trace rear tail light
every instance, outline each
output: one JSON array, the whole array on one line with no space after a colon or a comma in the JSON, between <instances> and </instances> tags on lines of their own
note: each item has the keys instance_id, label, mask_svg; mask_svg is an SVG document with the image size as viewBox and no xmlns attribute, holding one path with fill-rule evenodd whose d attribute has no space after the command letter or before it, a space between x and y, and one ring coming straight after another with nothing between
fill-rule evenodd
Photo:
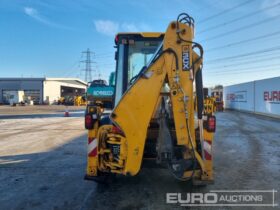
<instances>
[{"instance_id":1,"label":"rear tail light","mask_svg":"<svg viewBox=\"0 0 280 210\"><path fill-rule=\"evenodd\" d=\"M207 121L207 123L206 128L208 132L215 132L216 128L216 117L214 116L208 116Z\"/></svg>"},{"instance_id":2,"label":"rear tail light","mask_svg":"<svg viewBox=\"0 0 280 210\"><path fill-rule=\"evenodd\" d=\"M85 117L85 128L88 129L93 129L94 121L93 123L93 118L91 114L86 114Z\"/></svg>"}]
</instances>

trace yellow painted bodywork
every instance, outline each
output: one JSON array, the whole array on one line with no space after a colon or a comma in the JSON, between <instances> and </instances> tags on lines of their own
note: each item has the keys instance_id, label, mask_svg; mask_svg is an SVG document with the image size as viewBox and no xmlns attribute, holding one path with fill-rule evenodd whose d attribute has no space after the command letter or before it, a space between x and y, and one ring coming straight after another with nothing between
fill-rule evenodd
<instances>
[{"instance_id":1,"label":"yellow painted bodywork","mask_svg":"<svg viewBox=\"0 0 280 210\"><path fill-rule=\"evenodd\" d=\"M126 135L128 151L126 163L123 174L127 174L136 175L139 171L141 166L148 126L157 103L164 80L167 78L170 89L170 95L172 103L177 140L178 145L186 145L190 150L191 148L188 135L187 124L188 122L193 145L195 145L194 120L193 82L190 78L190 71L182 71L181 62L182 64L182 47L188 47L190 51L190 60L193 60L192 55L194 54L192 51L191 44L177 44L177 35L172 28L170 24L165 34L163 50L171 48L175 51L178 56L178 61L180 68L176 70L174 54L166 54L162 56L162 59L159 59L144 73L151 76L148 79L144 78L140 78L123 96L120 102L113 111L113 116L112 121L118 125ZM192 40L193 29L182 23L179 28L183 28L187 31L182 37L187 40ZM203 169L205 167L200 155L196 151L195 155ZM180 78L180 82L176 82L176 78ZM188 121L186 121L186 113L188 116ZM187 104L183 101L188 99Z\"/></svg>"},{"instance_id":2,"label":"yellow painted bodywork","mask_svg":"<svg viewBox=\"0 0 280 210\"><path fill-rule=\"evenodd\" d=\"M75 96L74 99L74 105L77 106L85 106L87 104L86 100L84 100L82 96Z\"/></svg>"},{"instance_id":3,"label":"yellow painted bodywork","mask_svg":"<svg viewBox=\"0 0 280 210\"><path fill-rule=\"evenodd\" d=\"M202 59L194 65L192 69L187 70L183 70L183 51L189 51L190 67L199 56L192 50L192 43L184 42L178 42L178 37L175 26L177 22L172 22L168 27L164 37L163 46L163 50L171 49L177 54L178 64L176 68L176 60L173 53L167 53L163 54L152 64L148 67L143 76L139 77L129 89L124 94L110 116L111 121L123 132L123 135L112 133L113 125L105 125L98 128L98 132L95 127L94 131L89 131L89 135L98 139L98 156L93 160L88 160L88 175L95 175L95 173L91 173L92 169L102 171L127 175L135 175L140 171L149 124L157 109L161 97L160 93L164 84L167 83L170 89L169 94L171 101L172 110L176 133L177 145L185 146L188 152L194 149L195 157L200 167L194 172L194 176L200 180L213 180L212 160L204 160L197 150L195 130L195 112L193 83L195 74L200 68L202 63ZM183 40L193 40L193 27L178 22L181 31L180 35ZM118 160L114 162L114 158L110 156L112 152L108 148L104 142L108 144L113 144L120 145L120 156ZM203 137L212 142L214 133L210 133L203 129ZM162 33L139 33L145 37L158 37ZM192 176L192 171L185 171L183 179ZM190 152L184 153L184 159L190 159ZM109 159L104 159L104 154L108 155Z\"/></svg>"},{"instance_id":4,"label":"yellow painted bodywork","mask_svg":"<svg viewBox=\"0 0 280 210\"><path fill-rule=\"evenodd\" d=\"M87 163L87 175L92 176L97 176L98 166L98 158L96 157L92 157L88 156ZM94 128L88 131L88 138L92 138L93 139L97 137L98 129L98 123L95 123L94 126Z\"/></svg>"},{"instance_id":5,"label":"yellow painted bodywork","mask_svg":"<svg viewBox=\"0 0 280 210\"><path fill-rule=\"evenodd\" d=\"M92 156L88 156L87 159L87 175L90 176L97 176L98 174L98 158L97 156L93 157ZM93 128L89 130L88 131L88 139L95 139L98 137L99 129L99 122L97 121L93 124ZM92 113L96 115L101 115L103 111L103 109L99 106L95 106L97 107L87 107L88 110L87 111L88 113Z\"/></svg>"},{"instance_id":6,"label":"yellow painted bodywork","mask_svg":"<svg viewBox=\"0 0 280 210\"><path fill-rule=\"evenodd\" d=\"M128 173L132 175L137 174L140 168L142 161L143 153L147 131L148 126L152 116L166 74L162 68L164 64L163 60L159 60L154 64L152 70L151 68L149 72L153 75L148 79L139 79L126 93L122 98L121 101L114 110L113 113L114 117L113 120L124 132L127 140L128 154L126 162L126 166L123 172L124 174ZM142 97L145 96L145 99Z\"/></svg>"},{"instance_id":7,"label":"yellow painted bodywork","mask_svg":"<svg viewBox=\"0 0 280 210\"><path fill-rule=\"evenodd\" d=\"M143 37L150 38L154 38L159 37L163 35L164 35L164 33L156 32L142 32L138 33L118 33L117 36L120 35L130 35L128 36L135 35L141 35Z\"/></svg>"}]
</instances>

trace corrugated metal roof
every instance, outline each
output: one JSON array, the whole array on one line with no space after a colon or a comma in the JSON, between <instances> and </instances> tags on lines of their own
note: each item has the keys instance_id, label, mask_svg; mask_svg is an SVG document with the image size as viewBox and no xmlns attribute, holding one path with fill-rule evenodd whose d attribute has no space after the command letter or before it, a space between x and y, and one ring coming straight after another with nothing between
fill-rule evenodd
<instances>
[{"instance_id":1,"label":"corrugated metal roof","mask_svg":"<svg viewBox=\"0 0 280 210\"><path fill-rule=\"evenodd\" d=\"M51 78L47 77L43 78L20 78L13 77L9 78L0 78L0 81L60 81L62 82L65 81L63 82L70 81L68 82L73 81L80 83L84 85L87 85L87 83L77 78Z\"/></svg>"}]
</instances>

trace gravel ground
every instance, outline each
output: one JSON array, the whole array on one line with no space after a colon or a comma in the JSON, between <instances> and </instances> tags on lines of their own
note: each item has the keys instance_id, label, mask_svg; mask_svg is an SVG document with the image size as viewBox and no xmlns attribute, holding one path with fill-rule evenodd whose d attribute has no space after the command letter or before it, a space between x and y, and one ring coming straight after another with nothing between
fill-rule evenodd
<instances>
[{"instance_id":1,"label":"gravel ground","mask_svg":"<svg viewBox=\"0 0 280 210\"><path fill-rule=\"evenodd\" d=\"M280 203L279 196L280 184L279 180L280 168L280 120L236 112L217 113L218 126L215 138L214 149L215 184L204 187L193 187L188 183L175 181L166 169L156 169L144 168L136 177L117 177L111 185L103 185L83 180L86 164L86 132L83 127L83 113L70 118L45 116L29 118L19 116L15 119L0 119L0 209L19 209L23 210L32 209L82 209L86 210L95 209L120 209L124 210L137 209L185 209L177 204L166 204L166 193L208 192L212 190L278 190L275 196L276 203ZM279 207L207 207L207 209L278 209Z\"/></svg>"},{"instance_id":2,"label":"gravel ground","mask_svg":"<svg viewBox=\"0 0 280 210\"><path fill-rule=\"evenodd\" d=\"M24 106L16 106L14 107L6 105L1 105L0 108L0 115L17 115L36 114L42 114L53 113L57 113L65 111L65 109L68 109L70 111L84 110L85 108L85 106L74 106L54 105L44 105Z\"/></svg>"}]
</instances>

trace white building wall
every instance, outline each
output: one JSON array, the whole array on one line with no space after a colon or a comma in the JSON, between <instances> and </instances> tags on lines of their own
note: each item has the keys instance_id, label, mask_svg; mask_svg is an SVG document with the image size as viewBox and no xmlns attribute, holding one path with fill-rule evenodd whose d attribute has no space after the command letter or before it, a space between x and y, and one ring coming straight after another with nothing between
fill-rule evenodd
<instances>
[{"instance_id":1,"label":"white building wall","mask_svg":"<svg viewBox=\"0 0 280 210\"><path fill-rule=\"evenodd\" d=\"M280 76L275 78L267 79L245 83L229 86L224 87L224 100L225 108L232 109L247 111L273 116L280 117Z\"/></svg>"},{"instance_id":2,"label":"white building wall","mask_svg":"<svg viewBox=\"0 0 280 210\"><path fill-rule=\"evenodd\" d=\"M0 78L0 103L3 103L3 91L17 91L21 90L25 91L25 94L36 95L37 100L39 104L49 101L51 104L59 99L61 95L61 86L73 88L86 89L87 84L80 80L75 78Z\"/></svg>"},{"instance_id":3,"label":"white building wall","mask_svg":"<svg viewBox=\"0 0 280 210\"><path fill-rule=\"evenodd\" d=\"M248 82L250 83L246 83L235 85L224 87L223 96L224 101L225 105L225 108L240 110L249 111L254 111L254 82Z\"/></svg>"},{"instance_id":4,"label":"white building wall","mask_svg":"<svg viewBox=\"0 0 280 210\"><path fill-rule=\"evenodd\" d=\"M44 102L46 103L53 104L58 101L58 100L61 96L61 86L69 87L73 88L77 88L86 89L86 87L85 85L81 85L69 83L61 81L51 80L45 80L44 83Z\"/></svg>"},{"instance_id":5,"label":"white building wall","mask_svg":"<svg viewBox=\"0 0 280 210\"><path fill-rule=\"evenodd\" d=\"M61 95L60 89L61 85L61 83L56 81L44 81L44 85L43 92L44 100L43 98L44 103L51 104L57 102Z\"/></svg>"},{"instance_id":6,"label":"white building wall","mask_svg":"<svg viewBox=\"0 0 280 210\"><path fill-rule=\"evenodd\" d=\"M258 81L255 82L255 112L268 114L279 115L280 117L280 77L276 77L278 78L267 79Z\"/></svg>"}]
</instances>

